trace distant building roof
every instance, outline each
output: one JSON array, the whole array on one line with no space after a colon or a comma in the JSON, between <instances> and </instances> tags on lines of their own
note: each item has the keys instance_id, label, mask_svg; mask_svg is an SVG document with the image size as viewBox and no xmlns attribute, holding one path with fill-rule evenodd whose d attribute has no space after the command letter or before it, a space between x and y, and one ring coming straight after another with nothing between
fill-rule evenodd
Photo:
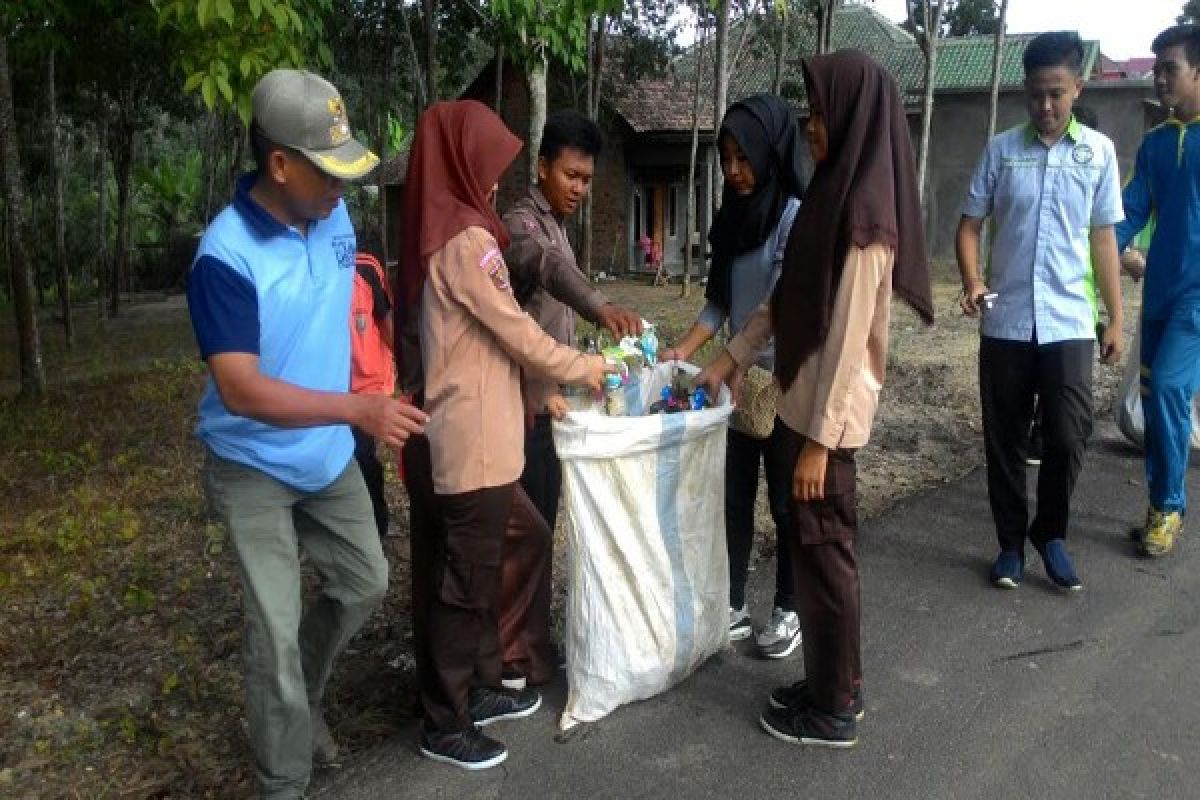
<instances>
[{"instance_id":1,"label":"distant building roof","mask_svg":"<svg viewBox=\"0 0 1200 800\"><path fill-rule=\"evenodd\" d=\"M909 108L916 111L924 87L924 57L914 37L869 6L847 5L836 10L831 38L833 50L852 48L863 50L882 64L896 80ZM637 133L691 130L694 78L697 62L704 75L712 74L714 54L710 44L705 44L702 58L697 44L676 60L672 77L640 81L612 104ZM990 88L994 37L989 35L944 38L939 41L936 87L938 91L984 91ZM770 89L775 69L774 46L752 29L746 37L747 55L732 74L728 91L729 102ZM1002 88L1016 88L1023 83L1022 57L1029 42L1036 34L1014 34L1005 37L1000 82ZM811 18L797 13L789 26L789 50L799 55L815 51L816 26ZM792 57L785 62L780 93L802 108L806 105L799 57ZM710 132L713 103L713 81L702 79L701 130ZM1101 57L1098 41L1085 41L1084 78L1096 76ZM734 25L730 35L731 48L736 48L746 25L758 25L756 19Z\"/></svg>"},{"instance_id":2,"label":"distant building roof","mask_svg":"<svg viewBox=\"0 0 1200 800\"><path fill-rule=\"evenodd\" d=\"M1143 79L1152 77L1155 58L1152 56L1131 58L1123 61L1115 61L1105 58L1102 63L1101 76L1106 79Z\"/></svg>"}]
</instances>

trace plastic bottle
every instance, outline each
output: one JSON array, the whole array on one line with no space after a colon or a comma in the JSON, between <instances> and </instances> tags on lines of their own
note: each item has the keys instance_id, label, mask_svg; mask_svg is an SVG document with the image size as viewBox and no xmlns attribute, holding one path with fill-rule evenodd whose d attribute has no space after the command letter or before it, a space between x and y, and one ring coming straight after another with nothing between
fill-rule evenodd
<instances>
[{"instance_id":1,"label":"plastic bottle","mask_svg":"<svg viewBox=\"0 0 1200 800\"><path fill-rule=\"evenodd\" d=\"M626 415L625 398L625 391L621 376L615 373L609 373L605 379L604 402L605 412L610 416L618 417Z\"/></svg>"},{"instance_id":2,"label":"plastic bottle","mask_svg":"<svg viewBox=\"0 0 1200 800\"><path fill-rule=\"evenodd\" d=\"M659 344L653 325L648 323L644 323L643 332L639 340L639 346L645 358L647 365L651 367L657 365L657 353Z\"/></svg>"}]
</instances>

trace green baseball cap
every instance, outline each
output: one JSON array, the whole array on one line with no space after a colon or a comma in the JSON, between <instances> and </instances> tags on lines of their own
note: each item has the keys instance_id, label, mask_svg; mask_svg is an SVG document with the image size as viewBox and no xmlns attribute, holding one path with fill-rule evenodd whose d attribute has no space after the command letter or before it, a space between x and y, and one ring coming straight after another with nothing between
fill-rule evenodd
<instances>
[{"instance_id":1,"label":"green baseball cap","mask_svg":"<svg viewBox=\"0 0 1200 800\"><path fill-rule=\"evenodd\" d=\"M340 179L353 180L363 177L379 164L378 157L352 137L344 102L340 94L332 84L314 73L292 69L276 69L264 76L255 87L252 96L253 119L266 137L276 143L299 151L323 172Z\"/></svg>"}]
</instances>

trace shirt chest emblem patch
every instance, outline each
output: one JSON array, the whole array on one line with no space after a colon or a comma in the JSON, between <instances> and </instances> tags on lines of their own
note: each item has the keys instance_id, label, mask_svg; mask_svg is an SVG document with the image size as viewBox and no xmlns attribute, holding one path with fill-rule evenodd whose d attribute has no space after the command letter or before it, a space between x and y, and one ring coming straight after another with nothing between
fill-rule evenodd
<instances>
[{"instance_id":1,"label":"shirt chest emblem patch","mask_svg":"<svg viewBox=\"0 0 1200 800\"><path fill-rule=\"evenodd\" d=\"M1072 150L1072 158L1075 163L1082 165L1090 164L1094 158L1094 151L1087 143L1078 143Z\"/></svg>"},{"instance_id":2,"label":"shirt chest emblem patch","mask_svg":"<svg viewBox=\"0 0 1200 800\"><path fill-rule=\"evenodd\" d=\"M533 220L529 219L525 219L524 224L525 230L530 233L536 233L538 228L537 224Z\"/></svg>"},{"instance_id":3,"label":"shirt chest emblem patch","mask_svg":"<svg viewBox=\"0 0 1200 800\"><path fill-rule=\"evenodd\" d=\"M331 244L339 269L348 269L354 267L356 244L354 235L340 235L335 237L331 240Z\"/></svg>"}]
</instances>

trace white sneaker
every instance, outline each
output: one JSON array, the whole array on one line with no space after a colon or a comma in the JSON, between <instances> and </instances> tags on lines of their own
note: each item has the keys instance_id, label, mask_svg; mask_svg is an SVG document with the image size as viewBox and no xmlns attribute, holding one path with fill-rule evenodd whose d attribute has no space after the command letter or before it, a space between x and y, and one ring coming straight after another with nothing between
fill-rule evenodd
<instances>
[{"instance_id":1,"label":"white sneaker","mask_svg":"<svg viewBox=\"0 0 1200 800\"><path fill-rule=\"evenodd\" d=\"M752 633L752 626L751 619L747 611L745 606L739 609L729 608L729 637L731 641L738 641L746 639L750 637Z\"/></svg>"},{"instance_id":2,"label":"white sneaker","mask_svg":"<svg viewBox=\"0 0 1200 800\"><path fill-rule=\"evenodd\" d=\"M787 611L779 607L775 607L768 622L756 635L756 643L762 655L767 658L784 658L792 654L801 643L802 637L798 617L795 611Z\"/></svg>"}]
</instances>

